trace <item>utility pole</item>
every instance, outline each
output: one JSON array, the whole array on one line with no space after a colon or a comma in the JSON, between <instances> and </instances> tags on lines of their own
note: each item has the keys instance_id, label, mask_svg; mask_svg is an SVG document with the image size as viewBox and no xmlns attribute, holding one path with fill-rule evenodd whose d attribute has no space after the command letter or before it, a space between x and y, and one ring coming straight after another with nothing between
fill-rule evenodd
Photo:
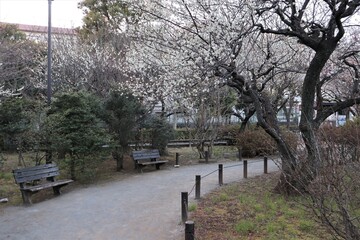
<instances>
[{"instance_id":1,"label":"utility pole","mask_svg":"<svg viewBox=\"0 0 360 240\"><path fill-rule=\"evenodd\" d=\"M51 16L51 4L53 0L48 0L48 51L47 58L48 62L47 75L47 102L49 106L51 104L52 90L52 61L51 63L52 58L51 39Z\"/></svg>"},{"instance_id":2,"label":"utility pole","mask_svg":"<svg viewBox=\"0 0 360 240\"><path fill-rule=\"evenodd\" d=\"M51 2L54 0L48 0L48 48L47 61L48 59L47 78L47 103L49 107L51 105L52 89L52 70L51 63L52 58L51 41ZM51 163L52 161L52 152L50 148L49 135L51 133L47 133L46 154L45 159L46 157L46 163Z\"/></svg>"}]
</instances>

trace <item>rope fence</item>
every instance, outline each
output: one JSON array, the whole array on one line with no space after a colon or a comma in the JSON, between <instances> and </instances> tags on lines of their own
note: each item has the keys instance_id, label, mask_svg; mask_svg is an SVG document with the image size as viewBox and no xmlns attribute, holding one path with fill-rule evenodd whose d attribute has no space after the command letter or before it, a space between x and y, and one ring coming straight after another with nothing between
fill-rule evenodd
<instances>
[{"instance_id":1,"label":"rope fence","mask_svg":"<svg viewBox=\"0 0 360 240\"><path fill-rule=\"evenodd\" d=\"M249 163L248 160L242 160L242 163L223 167L223 164L219 164L217 169L210 172L202 176L197 174L195 177L195 183L189 192L181 192L181 211L182 221L185 225L185 240L195 240L195 229L194 222L188 220L188 198L195 189L195 199L200 199L201 179L203 179L218 172L218 183L221 187L223 184L224 169L232 168L236 167L243 166L243 178L247 178L248 172L248 165L256 164L263 161L263 173L266 174L268 173L268 157L264 157L264 160L253 160Z\"/></svg>"},{"instance_id":2,"label":"rope fence","mask_svg":"<svg viewBox=\"0 0 360 240\"><path fill-rule=\"evenodd\" d=\"M262 161L260 160L252 160L249 164L247 160L243 160L243 163L231 165L232 166L224 166L223 169L231 168L236 167L243 166L247 165L245 166L251 165ZM201 176L201 179L203 179L219 171L219 168L208 173L203 176ZM267 173L267 157L264 157L264 173L266 173ZM188 195L192 195L190 194L195 190L196 184L196 182L188 193ZM265 160L266 162L266 172L265 171ZM223 164L218 164L221 165ZM244 178L246 178L245 176Z\"/></svg>"}]
</instances>

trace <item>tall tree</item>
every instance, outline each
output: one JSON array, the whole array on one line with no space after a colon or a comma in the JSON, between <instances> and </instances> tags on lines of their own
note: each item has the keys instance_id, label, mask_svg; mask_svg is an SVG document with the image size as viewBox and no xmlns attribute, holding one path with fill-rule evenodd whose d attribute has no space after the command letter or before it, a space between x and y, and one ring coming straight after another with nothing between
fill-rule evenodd
<instances>
[{"instance_id":1,"label":"tall tree","mask_svg":"<svg viewBox=\"0 0 360 240\"><path fill-rule=\"evenodd\" d=\"M142 14L135 26L129 25L126 33L132 41L130 47L126 54L127 63L123 67L125 71L135 73L126 85L149 99L165 98L174 99L184 98L205 92L211 92L214 86L228 85L237 91L240 103L248 109L244 118L245 123L252 115L256 114L259 124L276 142L282 159L283 175L279 185L279 190L289 192L296 188L301 191L315 176L320 163L321 152L317 143L316 132L322 122L334 112L358 103L356 94L349 98L344 98L331 108L324 108L323 104L326 79L332 76L331 72L323 71L332 67L328 61L341 42L345 34L345 30L350 31L346 24L357 11L360 4L358 0L319 1L311 0L295 1L291 0L237 1L228 0L224 1L213 0L207 1L178 0L166 1L157 0L151 1L131 1L131 7ZM308 157L307 162L300 162L295 150L285 141L276 117L277 111L286 99L280 98L294 92L290 79L301 82L302 106L300 129L307 149ZM303 179L294 179L293 176L303 171ZM315 115L314 106L318 109Z\"/></svg>"},{"instance_id":2,"label":"tall tree","mask_svg":"<svg viewBox=\"0 0 360 240\"><path fill-rule=\"evenodd\" d=\"M127 1L121 0L84 0L79 3L78 7L83 10L84 15L83 20L83 26L78 30L81 38L84 39L96 39L101 42L105 42L112 41L116 35L126 30L127 24L135 22L137 15L131 7L131 5Z\"/></svg>"},{"instance_id":3,"label":"tall tree","mask_svg":"<svg viewBox=\"0 0 360 240\"><path fill-rule=\"evenodd\" d=\"M0 25L0 98L4 97L25 95L33 97L40 95L41 96L45 88L45 67L44 63L46 58L46 50L44 44L38 43L26 38L25 34L17 29L17 27L13 25Z\"/></svg>"},{"instance_id":4,"label":"tall tree","mask_svg":"<svg viewBox=\"0 0 360 240\"><path fill-rule=\"evenodd\" d=\"M292 73L301 74L302 64L295 64L296 56L303 54L304 49L296 46L294 41L272 36L259 34L253 24L255 16L251 2L241 1L236 4L229 0L220 2L215 0L206 2L190 1L178 1L174 0L166 4L160 1L154 1L138 7L144 12L144 20L139 22L134 29L133 40L127 59L132 70L139 72L137 79L128 85L149 96L159 91L165 96L181 96L185 99L189 96L200 95L205 92L212 92L217 87L227 85L234 89L237 93L239 103L247 108L246 115L243 119L245 124L256 112L258 121L277 143L283 159L292 164L283 164L284 168L289 168L297 163L295 157L289 146L284 140L276 119L277 106L276 101L279 97L273 95L284 95L284 88L280 91L272 91L271 88L281 75ZM158 75L145 75L155 69Z\"/></svg>"},{"instance_id":5,"label":"tall tree","mask_svg":"<svg viewBox=\"0 0 360 240\"><path fill-rule=\"evenodd\" d=\"M302 44L311 49L313 52L311 60L306 72L302 86L301 103L302 107L300 125L299 127L307 150L307 167L302 169L307 171L302 176L301 182L305 187L316 176L321 164L321 153L317 138L317 131L321 123L329 116L337 111L355 104L360 103L360 98L356 96L351 96L345 100L339 102L330 108L323 108L323 96L321 91L323 84L321 78L323 71L331 56L334 52L345 34L346 26L350 17L356 13L360 7L360 0L351 1L345 0L330 0L314 1L310 0L300 1L287 0L283 1L270 0L260 2L256 12L260 17L257 25L262 33L266 33L279 35L297 39ZM269 16L277 16L277 20L269 21ZM313 106L318 106L316 114Z\"/></svg>"},{"instance_id":6,"label":"tall tree","mask_svg":"<svg viewBox=\"0 0 360 240\"><path fill-rule=\"evenodd\" d=\"M104 127L104 124L100 117L101 107L99 99L89 93L81 92L69 93L59 95L51 105L48 114L46 130L51 133L50 136L51 147L59 154L59 160L65 160L69 167L71 176L73 180L85 173L92 175L95 171L98 162L104 158L101 155L104 151L103 145L109 144L110 139ZM66 156L68 158L62 158Z\"/></svg>"},{"instance_id":7,"label":"tall tree","mask_svg":"<svg viewBox=\"0 0 360 240\"><path fill-rule=\"evenodd\" d=\"M132 94L125 92L118 91L114 91L110 95L105 102L104 107L105 108L104 121L108 124L110 132L112 135L114 140L115 146L112 154L117 163L117 171L123 170L123 162L124 154L128 151L130 141L134 141L135 137L138 133L141 124L144 120L145 115L146 111L141 104L138 98L134 97Z\"/></svg>"}]
</instances>

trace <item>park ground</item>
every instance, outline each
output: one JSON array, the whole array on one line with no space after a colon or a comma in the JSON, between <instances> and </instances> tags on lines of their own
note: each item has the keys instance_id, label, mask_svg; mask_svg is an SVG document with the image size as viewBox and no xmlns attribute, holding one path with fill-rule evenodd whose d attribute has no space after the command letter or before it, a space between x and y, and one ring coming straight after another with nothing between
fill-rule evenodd
<instances>
[{"instance_id":1,"label":"park ground","mask_svg":"<svg viewBox=\"0 0 360 240\"><path fill-rule=\"evenodd\" d=\"M222 187L203 196L199 201L191 200L189 205L190 215L189 219L195 221L196 239L224 239L228 240L235 239L331 239L331 235L317 222L303 204L304 199L300 197L292 198L285 198L272 192L278 178L278 172L245 179L234 183L227 183ZM74 192L94 186L103 186L107 184L128 179L140 174L133 170L133 165L130 158L125 161L124 169L121 173L115 172L115 164L112 160L104 162L98 173L97 180L86 185L77 183L64 188L64 192ZM188 167L192 165L197 168L199 167L198 155L194 149L188 148L181 149L170 149L170 155L166 157L170 162L167 167L159 171L164 171L168 168L173 168L175 153L180 151L180 164ZM232 164L239 163L235 148L227 147L217 147L214 152L214 157L211 161L219 161ZM21 198L17 187L11 178L6 181L13 183L7 185L9 190L15 189L9 192L9 204L2 204L2 208L9 205L21 205ZM51 192L42 191L34 196L35 202L46 203L45 199L52 198ZM157 172L150 168L145 171L143 178L146 174L150 177ZM181 238L177 221L174 226L177 232L174 236ZM0 181L5 181L3 176Z\"/></svg>"}]
</instances>

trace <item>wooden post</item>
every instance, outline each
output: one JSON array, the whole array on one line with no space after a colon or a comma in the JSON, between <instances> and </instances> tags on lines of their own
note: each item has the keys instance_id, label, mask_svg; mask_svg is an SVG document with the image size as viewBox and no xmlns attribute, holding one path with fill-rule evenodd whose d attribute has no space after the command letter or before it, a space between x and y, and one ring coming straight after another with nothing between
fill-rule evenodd
<instances>
[{"instance_id":1,"label":"wooden post","mask_svg":"<svg viewBox=\"0 0 360 240\"><path fill-rule=\"evenodd\" d=\"M182 192L181 195L181 211L182 221L184 224L187 220L188 216L188 192Z\"/></svg>"},{"instance_id":2,"label":"wooden post","mask_svg":"<svg viewBox=\"0 0 360 240\"><path fill-rule=\"evenodd\" d=\"M196 182L195 189L195 199L200 199L200 189L201 181L201 177L200 175L196 175L195 182Z\"/></svg>"},{"instance_id":3,"label":"wooden post","mask_svg":"<svg viewBox=\"0 0 360 240\"><path fill-rule=\"evenodd\" d=\"M243 163L243 177L246 178L247 178L247 160L244 160Z\"/></svg>"},{"instance_id":4,"label":"wooden post","mask_svg":"<svg viewBox=\"0 0 360 240\"><path fill-rule=\"evenodd\" d=\"M178 166L179 166L179 155L181 154L177 153L176 154L176 161L175 165Z\"/></svg>"},{"instance_id":5,"label":"wooden post","mask_svg":"<svg viewBox=\"0 0 360 240\"><path fill-rule=\"evenodd\" d=\"M219 180L219 184L220 186L223 185L223 164L219 164L219 168L218 172L219 172L218 176Z\"/></svg>"},{"instance_id":6,"label":"wooden post","mask_svg":"<svg viewBox=\"0 0 360 240\"><path fill-rule=\"evenodd\" d=\"M209 152L207 151L205 151L205 162L208 163L209 161Z\"/></svg>"},{"instance_id":7,"label":"wooden post","mask_svg":"<svg viewBox=\"0 0 360 240\"><path fill-rule=\"evenodd\" d=\"M192 221L186 221L185 224L185 240L194 240L195 238L195 231L194 222Z\"/></svg>"},{"instance_id":8,"label":"wooden post","mask_svg":"<svg viewBox=\"0 0 360 240\"><path fill-rule=\"evenodd\" d=\"M239 161L242 161L242 150L240 147L238 150L239 157Z\"/></svg>"},{"instance_id":9,"label":"wooden post","mask_svg":"<svg viewBox=\"0 0 360 240\"><path fill-rule=\"evenodd\" d=\"M266 157L264 157L264 174L267 174L268 172L268 158Z\"/></svg>"}]
</instances>

